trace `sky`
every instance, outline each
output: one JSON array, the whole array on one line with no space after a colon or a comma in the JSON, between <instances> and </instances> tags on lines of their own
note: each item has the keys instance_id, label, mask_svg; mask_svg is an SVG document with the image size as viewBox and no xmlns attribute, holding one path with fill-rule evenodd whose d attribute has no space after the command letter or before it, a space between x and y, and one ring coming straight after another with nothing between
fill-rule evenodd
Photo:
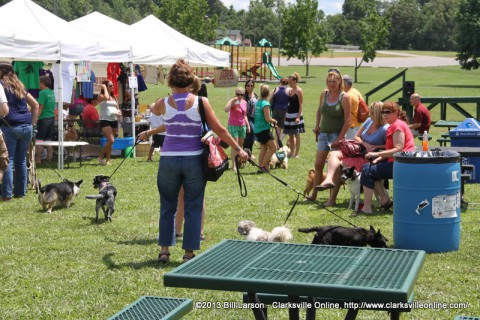
<instances>
[{"instance_id":1,"label":"sky","mask_svg":"<svg viewBox=\"0 0 480 320\"><path fill-rule=\"evenodd\" d=\"M324 11L326 15L341 13L344 0L319 0L319 9ZM248 10L248 6L251 0L221 0L226 7L229 8L231 4L235 10L242 10L240 9ZM287 3L291 3L296 2L295 0L286 0Z\"/></svg>"}]
</instances>

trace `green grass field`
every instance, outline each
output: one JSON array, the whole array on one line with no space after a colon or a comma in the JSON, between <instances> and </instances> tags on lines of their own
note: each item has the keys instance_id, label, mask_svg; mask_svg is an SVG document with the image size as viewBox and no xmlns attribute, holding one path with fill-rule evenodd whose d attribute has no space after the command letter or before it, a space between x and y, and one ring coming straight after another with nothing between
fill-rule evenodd
<instances>
[{"instance_id":1,"label":"green grass field","mask_svg":"<svg viewBox=\"0 0 480 320\"><path fill-rule=\"evenodd\" d=\"M159 154L155 154L155 162L146 162L146 158L127 159L111 179L118 190L117 208L112 223L94 223L94 201L85 199L85 195L97 193L91 184L95 174L111 175L122 159L116 158L112 167L98 166L95 160L86 160L81 168L76 161L59 174L71 180L84 180L81 192L70 209L56 208L51 215L43 213L34 192L30 190L27 197L0 204L0 277L0 319L106 319L142 295L169 297L186 297L205 302L242 301L241 293L163 287L163 274L179 266L183 253L180 242L171 251L172 262L165 267L156 262L158 251L156 239L158 233L159 197L156 185ZM415 302L468 303L467 308L417 309L403 315L401 319L452 319L458 314L480 316L480 288L478 256L480 245L480 192L477 184L467 184L466 197L471 203L461 214L461 242L459 251L428 255L415 287ZM257 168L249 165L242 170L248 191L246 199L240 196L236 175L228 171L217 183L208 183L206 194L205 240L202 244L202 251L224 239L242 239L235 229L239 220L248 219L255 221L260 228L269 229L281 225L296 198L297 194L267 175L255 175ZM319 94L325 86L326 67L310 67L311 75L300 84L305 93L304 111L306 126L299 159L290 159L288 170L275 169L274 174L297 190L303 191L308 170L313 166L315 154L315 138L312 132ZM478 96L480 85L479 71L464 71L454 67L409 68L406 79L416 82L416 91L423 96ZM297 205L286 225L294 231L294 243L310 243L312 236L296 232L297 228L333 224L345 225L343 221L316 205L303 202ZM342 189L337 200L338 206L332 209L337 214L361 227L376 226L392 242L393 214L380 213L370 216L360 215L352 217L348 207L349 192ZM362 92L367 92L401 70L385 68L360 68L358 75L359 81L355 86ZM185 319L254 319L250 310L198 309L191 312ZM214 89L210 83L208 88L209 98L223 124L227 118L223 108L233 89ZM168 94L168 87L148 85L149 90L140 94L140 103L149 103ZM38 169L38 176L44 184L61 180L54 169L43 164ZM319 310L322 319L342 319L346 310ZM386 312L360 311L358 319L388 319ZM269 309L269 319L283 320L289 316L287 310ZM303 75L306 68L278 67L280 75L288 75L295 71ZM449 120L463 120L461 114L449 109L447 115ZM432 120L439 120L439 111L432 109ZM437 137L445 130L433 129L431 134ZM353 68L342 68L342 73L353 74ZM319 193L319 201L326 201L326 192ZM464 106L474 113L477 106ZM258 156L258 148L253 152Z\"/></svg>"}]
</instances>

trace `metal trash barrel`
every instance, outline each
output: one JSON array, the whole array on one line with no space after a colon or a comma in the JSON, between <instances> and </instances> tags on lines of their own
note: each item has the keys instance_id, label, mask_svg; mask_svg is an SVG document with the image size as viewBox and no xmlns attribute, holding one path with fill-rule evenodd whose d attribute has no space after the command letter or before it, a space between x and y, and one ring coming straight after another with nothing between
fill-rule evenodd
<instances>
[{"instance_id":1,"label":"metal trash barrel","mask_svg":"<svg viewBox=\"0 0 480 320\"><path fill-rule=\"evenodd\" d=\"M428 252L444 252L458 250L460 241L460 209L461 205L460 190L461 171L460 166L460 153L448 150L448 151L408 152L394 153L393 185L394 199L393 230L394 248L422 250Z\"/></svg>"}]
</instances>

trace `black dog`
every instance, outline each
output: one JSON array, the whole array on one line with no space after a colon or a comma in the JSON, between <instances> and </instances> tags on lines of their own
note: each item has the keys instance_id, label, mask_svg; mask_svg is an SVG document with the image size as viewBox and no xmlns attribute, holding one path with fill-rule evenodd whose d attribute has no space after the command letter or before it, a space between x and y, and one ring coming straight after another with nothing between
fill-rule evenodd
<instances>
[{"instance_id":1,"label":"black dog","mask_svg":"<svg viewBox=\"0 0 480 320\"><path fill-rule=\"evenodd\" d=\"M318 227L298 229L299 232L307 233L316 232L312 242L312 244L332 245L349 246L355 246L362 247L367 245L378 248L387 248L386 243L388 240L381 234L380 230L376 231L371 225L369 230L358 227L351 228L339 226L324 226L322 227Z\"/></svg>"},{"instance_id":2,"label":"black dog","mask_svg":"<svg viewBox=\"0 0 480 320\"><path fill-rule=\"evenodd\" d=\"M97 175L93 181L93 187L99 189L99 195L87 195L86 198L89 199L96 199L96 215L95 222L98 222L98 218L100 207L103 211L106 220L112 222L112 216L115 210L115 200L117 193L117 189L113 185L109 183L109 176Z\"/></svg>"}]
</instances>

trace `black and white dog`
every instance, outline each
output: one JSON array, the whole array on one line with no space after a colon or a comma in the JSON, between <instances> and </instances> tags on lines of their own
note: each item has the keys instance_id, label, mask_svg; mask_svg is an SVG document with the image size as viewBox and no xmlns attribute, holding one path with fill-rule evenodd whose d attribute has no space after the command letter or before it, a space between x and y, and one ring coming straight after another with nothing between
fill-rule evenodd
<instances>
[{"instance_id":1,"label":"black and white dog","mask_svg":"<svg viewBox=\"0 0 480 320\"><path fill-rule=\"evenodd\" d=\"M70 207L71 202L74 196L78 195L80 191L80 185L82 184L83 180L77 182L73 182L68 180L64 180L63 182L57 183L52 183L42 187L39 181L39 190L38 199L43 208L43 210L47 210L47 213L51 213L54 207L58 201L58 204L67 208Z\"/></svg>"},{"instance_id":2,"label":"black and white dog","mask_svg":"<svg viewBox=\"0 0 480 320\"><path fill-rule=\"evenodd\" d=\"M318 227L297 229L301 232L305 233L316 232L316 233L311 244L333 245L362 247L368 245L379 248L387 248L386 243L388 240L381 233L379 229L376 231L371 225L369 230L359 227L353 227L353 228L338 226L320 226Z\"/></svg>"},{"instance_id":3,"label":"black and white dog","mask_svg":"<svg viewBox=\"0 0 480 320\"><path fill-rule=\"evenodd\" d=\"M350 199L348 209L352 209L352 205L355 204L354 209L356 213L358 211L360 202L361 186L360 180L361 174L355 170L355 167L342 167L341 174L341 181L346 184L348 189L350 192Z\"/></svg>"},{"instance_id":4,"label":"black and white dog","mask_svg":"<svg viewBox=\"0 0 480 320\"><path fill-rule=\"evenodd\" d=\"M112 221L112 216L115 210L115 200L117 193L117 189L113 185L109 183L109 176L99 175L94 177L93 184L94 188L99 188L99 195L87 195L86 198L89 199L96 199L96 215L95 222L98 222L98 217L100 208L101 208L107 221Z\"/></svg>"}]
</instances>

